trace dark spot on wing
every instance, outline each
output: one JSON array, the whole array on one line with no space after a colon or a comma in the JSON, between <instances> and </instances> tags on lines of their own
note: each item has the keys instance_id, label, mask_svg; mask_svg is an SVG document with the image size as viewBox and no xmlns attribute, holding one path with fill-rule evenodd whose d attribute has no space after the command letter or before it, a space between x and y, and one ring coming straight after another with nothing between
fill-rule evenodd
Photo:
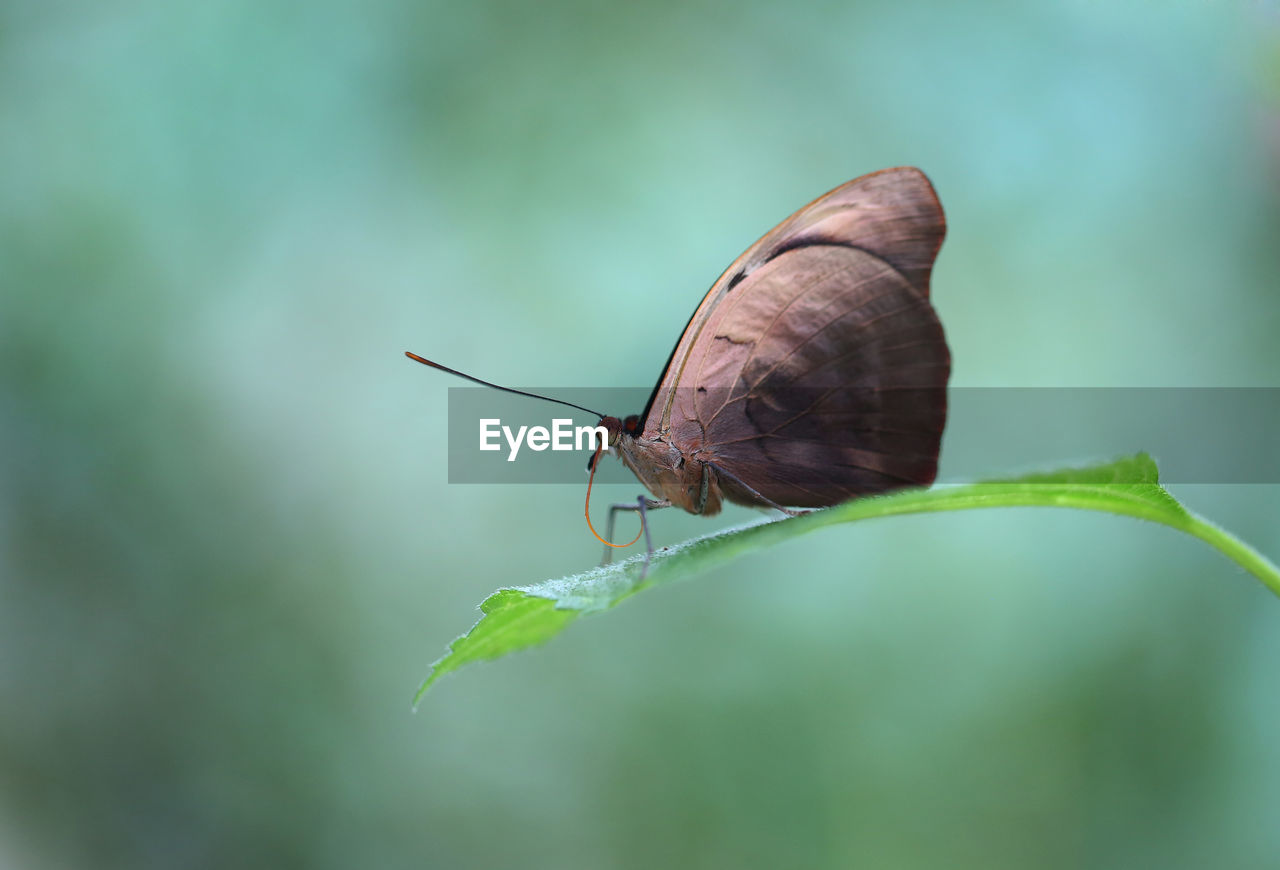
<instances>
[{"instance_id":1,"label":"dark spot on wing","mask_svg":"<svg viewBox=\"0 0 1280 870\"><path fill-rule=\"evenodd\" d=\"M827 246L842 247L857 250L866 250L858 246L835 239L816 236L806 236L802 235L790 239L771 252L767 262L773 260L789 251L804 247Z\"/></svg>"}]
</instances>

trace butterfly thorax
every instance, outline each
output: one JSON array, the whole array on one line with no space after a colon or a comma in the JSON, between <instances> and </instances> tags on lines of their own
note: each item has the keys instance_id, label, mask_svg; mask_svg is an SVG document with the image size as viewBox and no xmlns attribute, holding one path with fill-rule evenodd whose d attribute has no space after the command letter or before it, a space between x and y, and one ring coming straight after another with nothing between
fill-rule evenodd
<instances>
[{"instance_id":1,"label":"butterfly thorax","mask_svg":"<svg viewBox=\"0 0 1280 870\"><path fill-rule=\"evenodd\" d=\"M696 455L684 452L663 436L647 436L627 431L625 425L609 425L610 417L601 422L611 431L610 448L654 496L694 514L715 516L722 508L722 494L715 470L710 464Z\"/></svg>"}]
</instances>

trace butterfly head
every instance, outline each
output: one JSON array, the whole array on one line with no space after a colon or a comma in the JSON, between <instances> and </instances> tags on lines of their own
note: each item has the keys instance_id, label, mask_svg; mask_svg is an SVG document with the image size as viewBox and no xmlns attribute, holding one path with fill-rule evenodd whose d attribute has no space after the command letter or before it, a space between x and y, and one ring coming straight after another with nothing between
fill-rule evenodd
<instances>
[{"instance_id":1,"label":"butterfly head","mask_svg":"<svg viewBox=\"0 0 1280 870\"><path fill-rule=\"evenodd\" d=\"M606 428L608 435L608 447L615 448L623 435L633 438L639 437L641 430L640 419L638 415L630 415L622 419L611 416L602 416L596 426Z\"/></svg>"},{"instance_id":2,"label":"butterfly head","mask_svg":"<svg viewBox=\"0 0 1280 870\"><path fill-rule=\"evenodd\" d=\"M593 455L588 462L588 471L590 471L600 453L607 452L612 455L617 455L619 445L624 435L630 438L638 438L642 430L639 415L630 415L622 419L611 416L602 416L597 425L608 432L607 451L601 451Z\"/></svg>"}]
</instances>

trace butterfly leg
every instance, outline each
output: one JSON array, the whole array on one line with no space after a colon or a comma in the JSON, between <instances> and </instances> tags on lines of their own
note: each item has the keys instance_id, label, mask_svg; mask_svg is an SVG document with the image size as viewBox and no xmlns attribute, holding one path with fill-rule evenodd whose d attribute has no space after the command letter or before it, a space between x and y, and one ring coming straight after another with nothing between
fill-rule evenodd
<instances>
[{"instance_id":1,"label":"butterfly leg","mask_svg":"<svg viewBox=\"0 0 1280 870\"><path fill-rule=\"evenodd\" d=\"M748 484L715 463L707 463L718 474L727 478L740 486L764 504L777 510L791 517L799 516L811 512L811 510L799 510L788 508L776 503L764 496Z\"/></svg>"},{"instance_id":2,"label":"butterfly leg","mask_svg":"<svg viewBox=\"0 0 1280 870\"><path fill-rule=\"evenodd\" d=\"M644 568L641 573L641 578L645 576L653 552L647 520L647 510L672 506L669 500L654 500L642 495L633 503L618 503L610 506L605 538L608 542L613 540L613 533L616 516L619 511L634 511L639 513L646 546L646 558ZM608 565L611 561L614 547L606 545L601 565Z\"/></svg>"}]
</instances>

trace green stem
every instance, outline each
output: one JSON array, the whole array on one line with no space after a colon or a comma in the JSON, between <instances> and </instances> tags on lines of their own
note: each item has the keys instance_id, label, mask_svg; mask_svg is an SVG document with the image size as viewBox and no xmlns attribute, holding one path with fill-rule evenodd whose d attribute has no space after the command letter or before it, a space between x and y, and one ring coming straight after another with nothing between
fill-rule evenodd
<instances>
[{"instance_id":1,"label":"green stem","mask_svg":"<svg viewBox=\"0 0 1280 870\"><path fill-rule=\"evenodd\" d=\"M1275 594L1280 598L1280 569L1259 552L1251 546L1215 524L1195 514L1190 514L1190 522L1182 529L1187 533L1211 545L1255 576Z\"/></svg>"}]
</instances>

